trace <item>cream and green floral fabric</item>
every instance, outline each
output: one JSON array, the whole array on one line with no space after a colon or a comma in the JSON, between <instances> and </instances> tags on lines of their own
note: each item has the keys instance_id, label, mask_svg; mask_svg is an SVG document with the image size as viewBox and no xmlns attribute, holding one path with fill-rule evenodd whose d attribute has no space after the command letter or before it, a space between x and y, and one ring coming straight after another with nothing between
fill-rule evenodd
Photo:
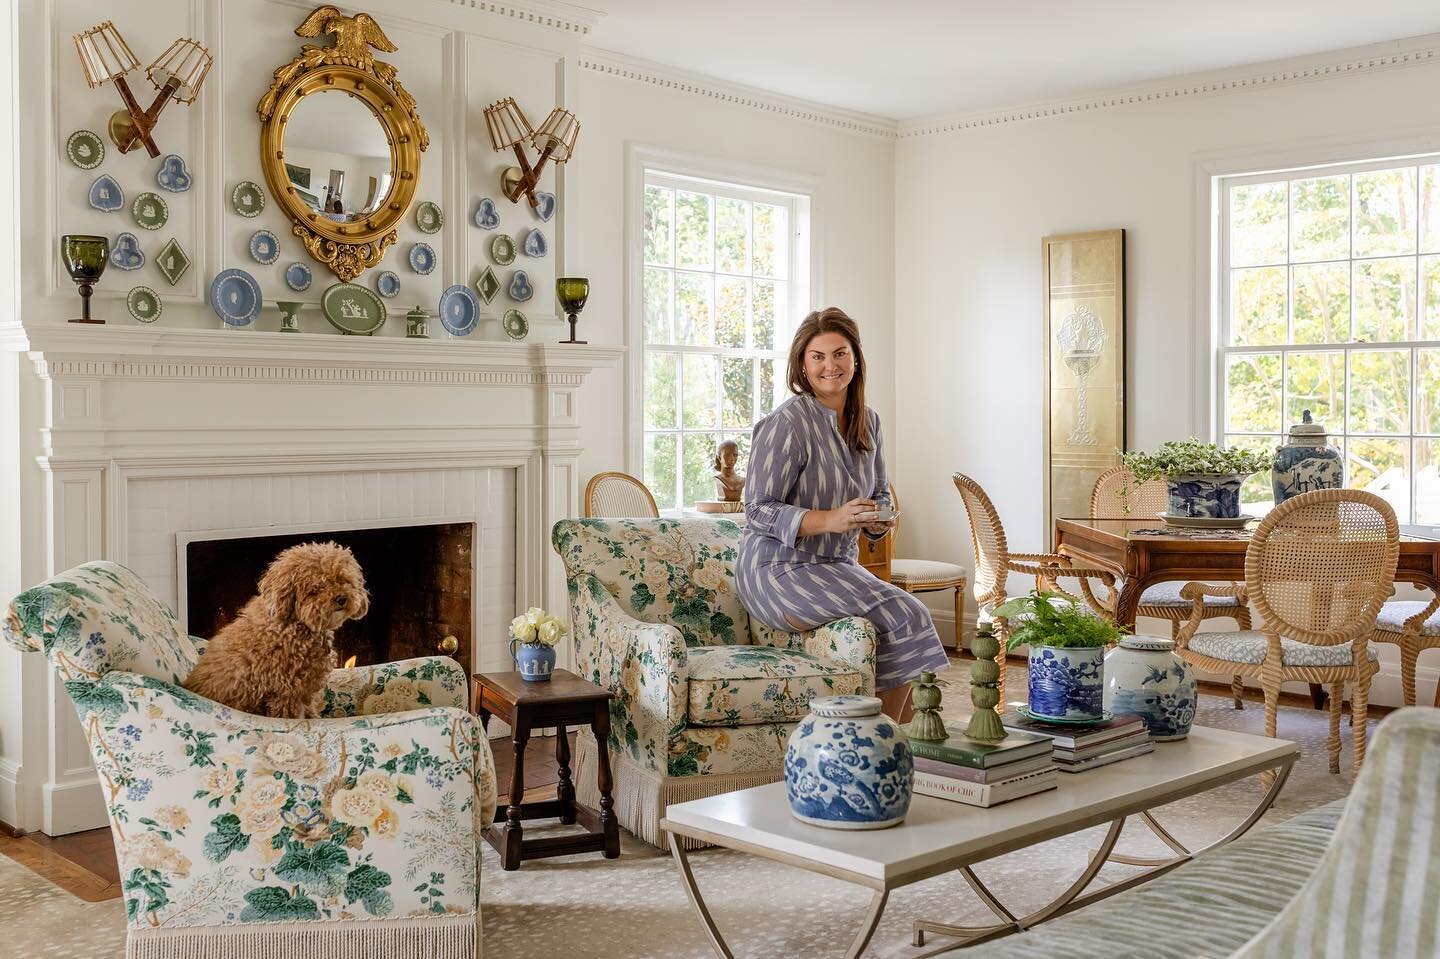
<instances>
[{"instance_id":1,"label":"cream and green floral fabric","mask_svg":"<svg viewBox=\"0 0 1440 959\"><path fill-rule=\"evenodd\" d=\"M874 689L875 630L867 621L850 617L804 633L783 633L751 620L735 595L734 582L740 527L726 520L562 520L553 528L552 544L566 565L578 673L613 692L610 748L666 776L755 772L780 768L788 734L811 696L831 694L822 674L837 685L835 691L869 693ZM695 689L725 678L711 663L745 663L744 674L758 682L743 692L745 718L733 725L701 727L693 717L719 714L742 706L709 704L695 710ZM719 647L733 647L738 659L712 658ZM763 689L757 680L769 673Z\"/></svg>"},{"instance_id":2,"label":"cream and green floral fabric","mask_svg":"<svg viewBox=\"0 0 1440 959\"><path fill-rule=\"evenodd\" d=\"M735 726L798 721L807 714L809 701L815 697L858 693L864 681L859 670L841 662L830 662L804 652L777 649L765 646L722 646L689 650L688 699L688 722L694 726Z\"/></svg>"},{"instance_id":3,"label":"cream and green floral fabric","mask_svg":"<svg viewBox=\"0 0 1440 959\"><path fill-rule=\"evenodd\" d=\"M322 720L288 720L257 717L220 706L179 687L196 654L172 615L132 572L112 563L96 562L76 568L16 597L4 615L3 637L20 650L44 650L74 702L97 769L114 833L127 912L132 928L161 929L225 924L474 915L477 907L479 833L494 817L496 794L492 755L479 721L467 712L465 678L451 660L429 658L333 673Z\"/></svg>"}]
</instances>

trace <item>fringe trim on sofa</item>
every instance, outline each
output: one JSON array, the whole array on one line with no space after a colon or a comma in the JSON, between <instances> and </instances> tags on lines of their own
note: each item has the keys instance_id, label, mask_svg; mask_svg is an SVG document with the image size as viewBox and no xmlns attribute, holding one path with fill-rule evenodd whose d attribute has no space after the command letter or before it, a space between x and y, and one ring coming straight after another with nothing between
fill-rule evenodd
<instances>
[{"instance_id":1,"label":"fringe trim on sofa","mask_svg":"<svg viewBox=\"0 0 1440 959\"><path fill-rule=\"evenodd\" d=\"M168 929L129 929L125 954L126 959L354 959L365 956L404 957L408 959L481 959L481 930L478 914L427 919L260 923Z\"/></svg>"},{"instance_id":2,"label":"fringe trim on sofa","mask_svg":"<svg viewBox=\"0 0 1440 959\"><path fill-rule=\"evenodd\" d=\"M668 837L658 826L668 805L712 796L783 780L783 769L776 769L753 773L675 777L664 776L642 766L627 755L616 756L612 750L609 757L614 783L612 794L618 822L643 841L668 851ZM597 749L593 735L589 729L577 729L574 780L578 800L593 809L599 809ZM681 845L688 850L706 848L709 844L685 837Z\"/></svg>"}]
</instances>

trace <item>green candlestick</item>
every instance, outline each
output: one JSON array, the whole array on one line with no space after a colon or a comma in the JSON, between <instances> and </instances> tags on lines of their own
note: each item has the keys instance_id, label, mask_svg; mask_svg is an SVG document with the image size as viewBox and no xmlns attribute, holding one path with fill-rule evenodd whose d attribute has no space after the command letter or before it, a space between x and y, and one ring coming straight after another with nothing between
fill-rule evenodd
<instances>
[{"instance_id":1,"label":"green candlestick","mask_svg":"<svg viewBox=\"0 0 1440 959\"><path fill-rule=\"evenodd\" d=\"M940 714L941 692L933 672L923 671L918 679L911 680L913 715L906 728L908 736L913 739L925 741L942 741L949 738Z\"/></svg>"},{"instance_id":2,"label":"green candlestick","mask_svg":"<svg viewBox=\"0 0 1440 959\"><path fill-rule=\"evenodd\" d=\"M971 666L971 697L974 711L964 734L973 739L983 741L997 741L1003 739L1007 734L995 709L999 701L999 690L1000 666L996 658L999 652L999 643L993 633L992 623L986 622L977 624L976 634L972 642L972 649L975 659Z\"/></svg>"}]
</instances>

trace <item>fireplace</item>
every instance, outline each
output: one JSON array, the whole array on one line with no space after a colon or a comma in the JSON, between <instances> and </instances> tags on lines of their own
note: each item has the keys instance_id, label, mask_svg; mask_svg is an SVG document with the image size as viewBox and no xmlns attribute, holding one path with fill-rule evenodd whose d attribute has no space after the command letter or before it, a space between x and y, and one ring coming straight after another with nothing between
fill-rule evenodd
<instances>
[{"instance_id":1,"label":"fireplace","mask_svg":"<svg viewBox=\"0 0 1440 959\"><path fill-rule=\"evenodd\" d=\"M288 531L281 535L237 535L233 532L177 534L186 625L190 634L209 638L230 622L255 593L257 581L278 552L299 543L332 541L350 549L363 570L370 595L370 610L363 619L350 621L336 631L335 645L341 665L354 655L357 666L449 653L468 674L472 671L473 624L471 620L476 526L472 522L417 525L396 525L355 529ZM452 652L447 637L456 639Z\"/></svg>"}]
</instances>

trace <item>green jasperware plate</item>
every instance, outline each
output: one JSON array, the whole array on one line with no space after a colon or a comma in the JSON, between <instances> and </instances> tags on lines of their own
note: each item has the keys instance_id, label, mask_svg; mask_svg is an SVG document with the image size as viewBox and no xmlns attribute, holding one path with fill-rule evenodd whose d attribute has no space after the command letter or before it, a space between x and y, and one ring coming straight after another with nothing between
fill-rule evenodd
<instances>
[{"instance_id":1,"label":"green jasperware plate","mask_svg":"<svg viewBox=\"0 0 1440 959\"><path fill-rule=\"evenodd\" d=\"M387 316L386 308L378 296L366 287L350 283L337 283L326 289L321 300L322 311L327 319L337 330L347 334L369 335L382 326Z\"/></svg>"},{"instance_id":2,"label":"green jasperware plate","mask_svg":"<svg viewBox=\"0 0 1440 959\"><path fill-rule=\"evenodd\" d=\"M424 233L431 234L438 232L443 226L444 218L441 208L435 203L431 201L424 201L417 205L415 213L415 221L418 228Z\"/></svg>"},{"instance_id":3,"label":"green jasperware plate","mask_svg":"<svg viewBox=\"0 0 1440 959\"><path fill-rule=\"evenodd\" d=\"M127 309L134 319L142 323L151 323L157 320L161 314L162 308L160 297L153 289L145 286L136 286L129 291L126 299Z\"/></svg>"},{"instance_id":4,"label":"green jasperware plate","mask_svg":"<svg viewBox=\"0 0 1440 959\"><path fill-rule=\"evenodd\" d=\"M93 169L103 161L106 151L102 140L92 131L81 129L72 133L66 143L66 155L72 164L84 170Z\"/></svg>"},{"instance_id":5,"label":"green jasperware plate","mask_svg":"<svg viewBox=\"0 0 1440 959\"><path fill-rule=\"evenodd\" d=\"M132 216L136 223L143 228L151 231L160 229L168 220L169 213L168 205L164 199L154 192L144 192L137 196L132 205Z\"/></svg>"}]
</instances>

